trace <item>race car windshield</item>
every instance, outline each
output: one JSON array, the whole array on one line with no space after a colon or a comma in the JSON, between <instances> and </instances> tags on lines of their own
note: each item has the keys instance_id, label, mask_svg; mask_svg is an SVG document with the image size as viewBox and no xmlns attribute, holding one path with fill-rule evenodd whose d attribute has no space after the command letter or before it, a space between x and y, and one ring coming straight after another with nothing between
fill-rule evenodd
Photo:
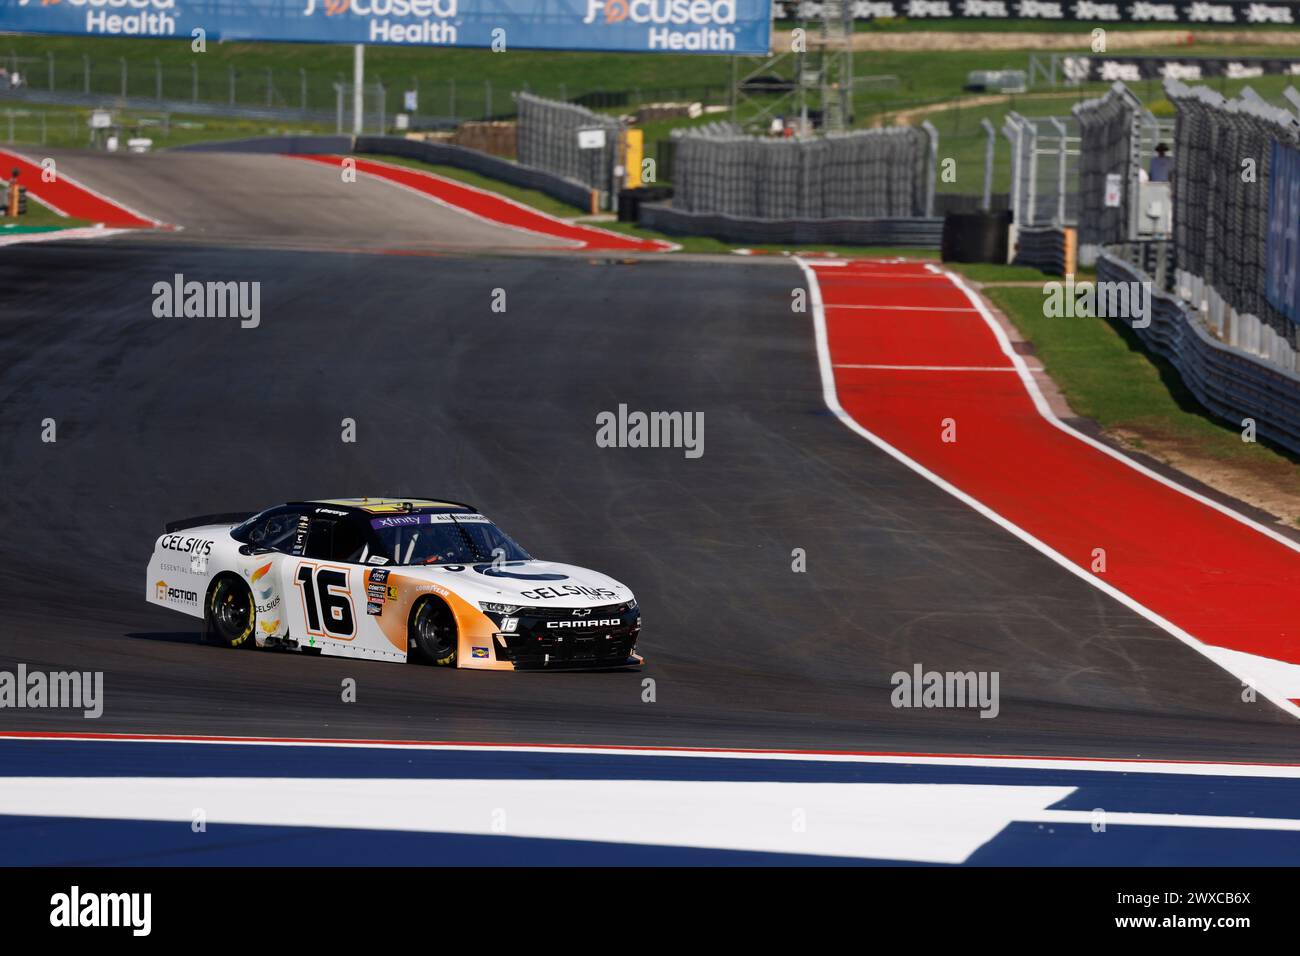
<instances>
[{"instance_id":1,"label":"race car windshield","mask_svg":"<svg viewBox=\"0 0 1300 956\"><path fill-rule=\"evenodd\" d=\"M370 550L370 555L382 556L395 565L469 564L493 561L496 557L508 561L530 560L531 556L486 518L480 515L454 514L413 514L373 519L371 523L375 539ZM369 555L360 560L368 561Z\"/></svg>"}]
</instances>

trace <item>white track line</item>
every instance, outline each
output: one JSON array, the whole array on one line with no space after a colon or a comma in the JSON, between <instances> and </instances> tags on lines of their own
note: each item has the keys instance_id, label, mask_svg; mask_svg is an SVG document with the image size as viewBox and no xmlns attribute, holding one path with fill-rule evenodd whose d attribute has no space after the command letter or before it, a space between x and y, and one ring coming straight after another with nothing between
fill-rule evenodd
<instances>
[{"instance_id":1,"label":"white track line","mask_svg":"<svg viewBox=\"0 0 1300 956\"><path fill-rule=\"evenodd\" d=\"M1206 644L1121 591L1091 574L1027 531L911 458L857 422L839 404L829 350L824 307L816 274L808 263L795 257L809 284L818 358L823 384L823 398L829 410L849 428L901 463L1029 545L1072 574L1111 597L1171 635L1247 685L1255 687L1259 694L1293 717L1300 718L1300 707L1283 694L1255 683L1251 676L1212 655ZM995 334L1004 352L1015 365L1040 414L1062 430L1153 478L1237 519L1298 551L1300 547L1264 527L1162 477L1067 426L1052 413L1033 379L1032 374L1012 348L1006 335L975 294L955 275L935 270L961 288Z\"/></svg>"},{"instance_id":2,"label":"white track line","mask_svg":"<svg viewBox=\"0 0 1300 956\"><path fill-rule=\"evenodd\" d=\"M1085 757L1043 757L841 752L825 751L740 750L680 747L653 747L582 745L496 744L460 742L336 740L313 738L269 738L247 737L215 738L179 735L49 735L0 732L0 749L7 743L33 741L225 746L253 746L504 753L649 757L667 757L941 766L973 766L991 768L1059 770L1122 773L1300 779L1300 764L1256 763L1218 763L1199 761L1120 759Z\"/></svg>"},{"instance_id":3,"label":"white track line","mask_svg":"<svg viewBox=\"0 0 1300 956\"><path fill-rule=\"evenodd\" d=\"M35 233L25 233L6 235L0 232L0 247L20 244L61 240L96 239L136 231L132 229L91 226L59 229Z\"/></svg>"}]
</instances>

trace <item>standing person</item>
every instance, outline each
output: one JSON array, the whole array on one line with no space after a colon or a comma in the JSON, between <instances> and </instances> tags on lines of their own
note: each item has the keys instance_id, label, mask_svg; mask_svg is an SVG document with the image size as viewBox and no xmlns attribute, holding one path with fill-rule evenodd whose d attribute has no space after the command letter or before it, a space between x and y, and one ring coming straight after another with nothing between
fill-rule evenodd
<instances>
[{"instance_id":1,"label":"standing person","mask_svg":"<svg viewBox=\"0 0 1300 956\"><path fill-rule=\"evenodd\" d=\"M1164 143L1159 143L1155 148L1155 154L1150 161L1149 172L1149 181L1154 182L1169 182L1174 160L1168 155L1169 147Z\"/></svg>"}]
</instances>

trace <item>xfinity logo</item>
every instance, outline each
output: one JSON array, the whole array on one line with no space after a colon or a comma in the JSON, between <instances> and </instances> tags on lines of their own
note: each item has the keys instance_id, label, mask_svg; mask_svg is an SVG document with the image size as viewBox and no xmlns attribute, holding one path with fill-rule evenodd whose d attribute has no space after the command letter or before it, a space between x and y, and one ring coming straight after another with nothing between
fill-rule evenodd
<instances>
[{"instance_id":1,"label":"xfinity logo","mask_svg":"<svg viewBox=\"0 0 1300 956\"><path fill-rule=\"evenodd\" d=\"M614 619L606 619L586 621L554 621L546 623L548 628L600 627L615 627L620 626L622 622L616 618Z\"/></svg>"},{"instance_id":2,"label":"xfinity logo","mask_svg":"<svg viewBox=\"0 0 1300 956\"><path fill-rule=\"evenodd\" d=\"M584 24L592 24L602 13L605 24L629 21L638 24L646 23L703 26L736 23L735 0L588 0Z\"/></svg>"}]
</instances>

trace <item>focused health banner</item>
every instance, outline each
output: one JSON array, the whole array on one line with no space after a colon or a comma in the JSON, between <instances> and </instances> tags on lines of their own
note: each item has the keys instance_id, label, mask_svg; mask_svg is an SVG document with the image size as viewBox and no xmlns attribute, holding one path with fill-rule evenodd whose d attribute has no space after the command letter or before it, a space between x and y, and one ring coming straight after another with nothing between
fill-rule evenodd
<instances>
[{"instance_id":1,"label":"focused health banner","mask_svg":"<svg viewBox=\"0 0 1300 956\"><path fill-rule=\"evenodd\" d=\"M254 40L335 43L396 44L421 46L719 54L765 54L769 50L772 8L769 0L0 0L0 32L59 34L189 40L200 29L209 41Z\"/></svg>"}]
</instances>

